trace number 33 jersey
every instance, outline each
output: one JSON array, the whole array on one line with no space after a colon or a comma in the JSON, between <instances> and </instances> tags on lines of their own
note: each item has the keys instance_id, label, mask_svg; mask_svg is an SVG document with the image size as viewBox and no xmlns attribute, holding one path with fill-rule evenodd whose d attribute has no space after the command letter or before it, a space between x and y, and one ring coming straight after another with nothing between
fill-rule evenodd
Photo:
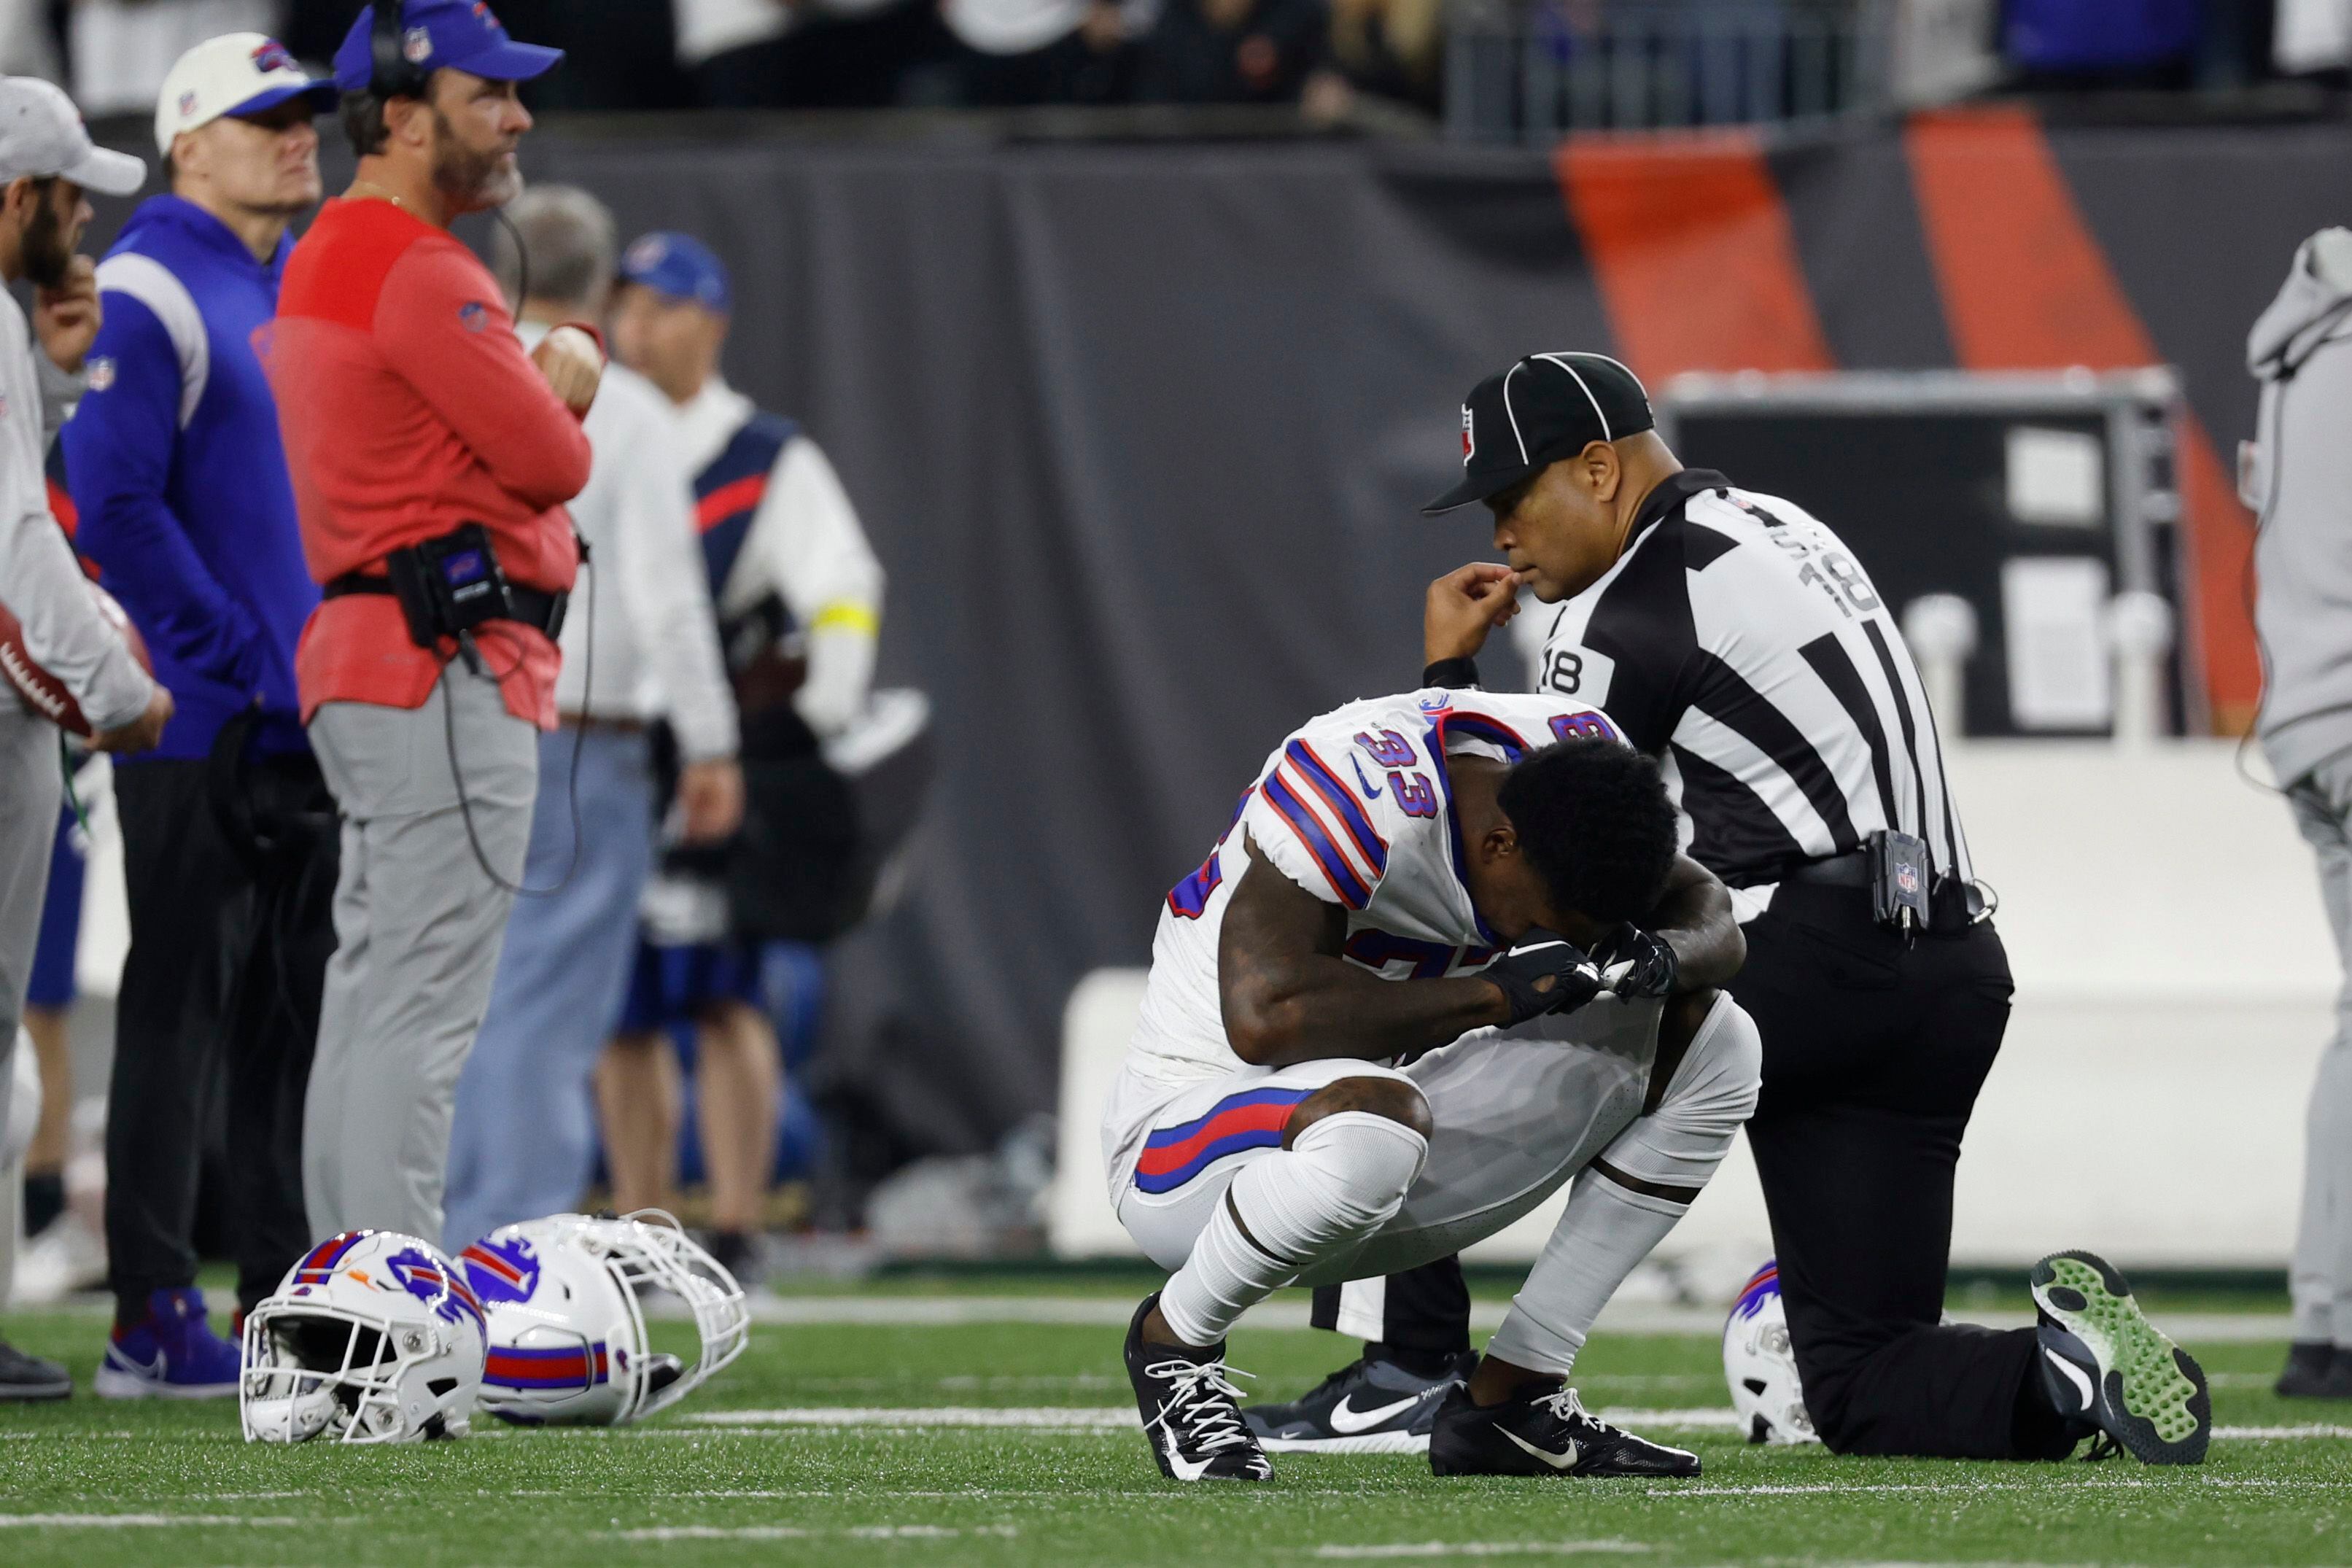
<instances>
[{"instance_id":1,"label":"number 33 jersey","mask_svg":"<svg viewBox=\"0 0 2352 1568\"><path fill-rule=\"evenodd\" d=\"M1223 1034L1218 979L1219 931L1234 889L1244 875L1281 873L1316 896L1347 910L1346 958L1385 979L1434 978L1474 972L1492 960L1500 942L1480 921L1463 879L1463 847L1446 759L1467 754L1510 763L1535 749L1571 737L1623 740L1611 718L1573 698L1432 689L1356 701L1307 723L1276 747L1239 804L1234 820L1202 864L1167 894L1159 921L1151 968L1125 1077L1134 1088L1181 1088L1243 1068ZM1259 863L1244 847L1244 831Z\"/></svg>"}]
</instances>

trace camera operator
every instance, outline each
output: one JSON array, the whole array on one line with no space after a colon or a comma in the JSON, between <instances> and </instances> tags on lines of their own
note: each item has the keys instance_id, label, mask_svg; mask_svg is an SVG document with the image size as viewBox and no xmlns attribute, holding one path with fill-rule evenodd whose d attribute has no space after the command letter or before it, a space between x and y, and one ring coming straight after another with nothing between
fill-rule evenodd
<instances>
[{"instance_id":1,"label":"camera operator","mask_svg":"<svg viewBox=\"0 0 2352 1568\"><path fill-rule=\"evenodd\" d=\"M335 957L329 968L304 1124L305 1204L315 1235L371 1226L439 1237L455 1086L486 1007L513 896L524 865L537 784L538 730L553 728L561 620L580 556L564 506L588 481L591 448L581 423L602 376L602 352L587 331L561 326L526 354L494 279L447 227L460 215L501 206L520 192L515 149L532 123L516 86L556 65L561 51L512 42L487 8L454 0L408 0L397 18L364 9L334 61L359 172L344 197L329 202L288 263L267 366L278 400L309 565L326 597L303 634L296 670L308 733L343 816Z\"/></svg>"}]
</instances>

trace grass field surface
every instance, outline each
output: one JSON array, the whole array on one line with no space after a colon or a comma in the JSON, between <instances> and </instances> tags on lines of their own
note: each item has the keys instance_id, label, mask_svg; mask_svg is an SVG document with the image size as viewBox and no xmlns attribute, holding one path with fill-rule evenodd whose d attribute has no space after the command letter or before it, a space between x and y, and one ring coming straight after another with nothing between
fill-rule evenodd
<instances>
[{"instance_id":1,"label":"grass field surface","mask_svg":"<svg viewBox=\"0 0 2352 1568\"><path fill-rule=\"evenodd\" d=\"M1704 1332L1604 1331L1588 1349L1576 1381L1590 1405L1701 1454L1706 1473L1694 1481L1436 1480L1417 1457L1280 1457L1268 1487L1181 1487L1159 1477L1137 1429L1114 1322L1137 1294L1119 1280L972 1279L826 1293L833 1308L757 1327L750 1352L711 1386L653 1423L617 1431L515 1431L481 1417L470 1440L396 1449L245 1446L231 1405L106 1404L83 1394L65 1405L0 1409L0 1565L150 1564L435 1568L446 1564L1125 1564L1558 1561L1651 1564L1815 1563L2352 1564L2352 1406L2280 1402L2267 1391L2284 1347L2235 1330L2275 1323L2215 1310L2245 1301L2177 1302L2214 1337L2189 1342L2212 1376L2219 1436L2203 1468L2158 1471L2127 1460L2040 1466L1839 1459L1818 1448L1749 1448L1731 1431L1717 1343ZM1336 1337L1297 1329L1242 1329L1232 1348L1254 1394L1289 1397L1352 1352ZM67 1361L86 1391L104 1323L87 1312L14 1316L0 1330L23 1348ZM1077 1321L901 1321L907 1304L1026 1301Z\"/></svg>"}]
</instances>

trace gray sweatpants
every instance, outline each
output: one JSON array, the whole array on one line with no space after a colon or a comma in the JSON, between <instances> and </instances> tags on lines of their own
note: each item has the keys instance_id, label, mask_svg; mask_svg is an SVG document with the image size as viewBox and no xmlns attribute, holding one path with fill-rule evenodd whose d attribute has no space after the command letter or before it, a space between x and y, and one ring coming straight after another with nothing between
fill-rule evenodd
<instances>
[{"instance_id":1,"label":"gray sweatpants","mask_svg":"<svg viewBox=\"0 0 2352 1568\"><path fill-rule=\"evenodd\" d=\"M14 1052L43 908L62 788L58 728L29 715L10 693L0 693L0 1130L6 1128L13 1096ZM17 1225L14 1211L0 1218L0 1300L4 1305L12 1277Z\"/></svg>"},{"instance_id":2,"label":"gray sweatpants","mask_svg":"<svg viewBox=\"0 0 2352 1568\"><path fill-rule=\"evenodd\" d=\"M535 796L539 747L535 726L509 713L496 683L453 661L435 692L415 710L352 702L326 703L314 716L308 733L341 815L341 861L333 914L340 945L328 969L304 1120L304 1194L310 1226L319 1238L362 1226L396 1230L437 1242L443 1232L443 1199L456 1086L487 1006L513 897L487 876L471 843L452 765L451 733L481 858L509 885L521 879Z\"/></svg>"},{"instance_id":3,"label":"gray sweatpants","mask_svg":"<svg viewBox=\"0 0 2352 1568\"><path fill-rule=\"evenodd\" d=\"M2352 752L2341 752L2291 785L2289 796L2301 832L2315 849L2324 900L2346 972L2335 1036L2322 1054L2306 1116L2306 1164L2299 1226L2291 1271L2294 1339L2299 1342L2330 1342L2352 1349Z\"/></svg>"}]
</instances>

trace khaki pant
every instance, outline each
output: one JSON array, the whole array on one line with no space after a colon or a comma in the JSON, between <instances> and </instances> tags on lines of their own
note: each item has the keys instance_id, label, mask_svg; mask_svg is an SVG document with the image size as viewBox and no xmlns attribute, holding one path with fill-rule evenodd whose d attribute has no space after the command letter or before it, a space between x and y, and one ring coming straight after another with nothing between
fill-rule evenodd
<instances>
[{"instance_id":1,"label":"khaki pant","mask_svg":"<svg viewBox=\"0 0 2352 1568\"><path fill-rule=\"evenodd\" d=\"M58 729L26 712L11 694L0 693L0 1131L7 1127L13 1095L14 1060L25 994L35 953L62 791ZM12 1282L18 1212L11 1179L0 1204L0 1303L5 1303Z\"/></svg>"},{"instance_id":2,"label":"khaki pant","mask_svg":"<svg viewBox=\"0 0 2352 1568\"><path fill-rule=\"evenodd\" d=\"M432 695L415 710L343 701L320 707L308 733L342 816L341 868L334 905L339 947L328 969L304 1121L304 1198L316 1239L361 1226L391 1229L437 1242L443 1234L443 1198L456 1086L488 1004L513 896L485 873L484 863L510 886L522 877L537 783L538 741L535 726L509 713L496 683L453 661Z\"/></svg>"},{"instance_id":3,"label":"khaki pant","mask_svg":"<svg viewBox=\"0 0 2352 1568\"><path fill-rule=\"evenodd\" d=\"M2322 1054L2306 1114L2306 1162L2300 1220L2291 1270L2294 1340L2352 1347L2352 752L2330 759L2290 786L2289 798L2299 829L2315 849L2325 903L2346 973L2336 1034Z\"/></svg>"}]
</instances>

